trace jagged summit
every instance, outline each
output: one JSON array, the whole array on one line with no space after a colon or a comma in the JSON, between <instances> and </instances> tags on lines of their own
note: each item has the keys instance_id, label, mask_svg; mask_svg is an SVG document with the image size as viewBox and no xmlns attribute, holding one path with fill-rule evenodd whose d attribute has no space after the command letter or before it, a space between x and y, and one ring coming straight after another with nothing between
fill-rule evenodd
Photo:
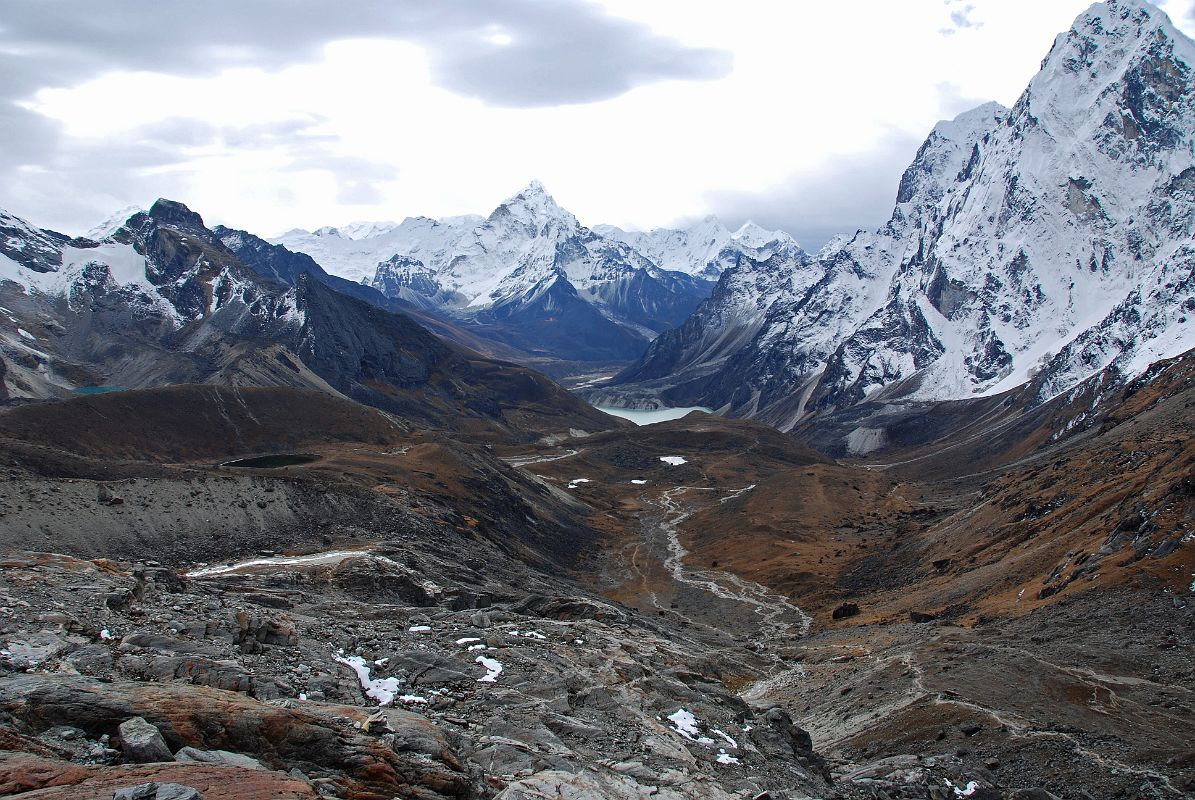
<instances>
[{"instance_id":1,"label":"jagged summit","mask_svg":"<svg viewBox=\"0 0 1195 800\"><path fill-rule=\"evenodd\" d=\"M159 198L152 205L147 213L156 223L170 227L183 232L188 232L207 237L211 235L207 229L200 214L193 211L182 202L167 199Z\"/></svg>"},{"instance_id":2,"label":"jagged summit","mask_svg":"<svg viewBox=\"0 0 1195 800\"><path fill-rule=\"evenodd\" d=\"M596 229L604 235L630 244L664 269L682 272L711 281L716 281L726 269L736 265L743 257L756 261L765 261L780 253L794 265L802 259L803 252L794 238L782 231L767 231L751 221L732 233L717 216L710 214L682 228L655 228L649 231L626 231L613 226L601 226Z\"/></svg>"},{"instance_id":3,"label":"jagged summit","mask_svg":"<svg viewBox=\"0 0 1195 800\"><path fill-rule=\"evenodd\" d=\"M777 244L800 248L796 239L786 232L779 230L768 230L759 225L752 220L748 220L733 233L731 238L748 247L758 249Z\"/></svg>"},{"instance_id":4,"label":"jagged summit","mask_svg":"<svg viewBox=\"0 0 1195 800\"><path fill-rule=\"evenodd\" d=\"M519 192L503 201L488 217L485 224L498 225L506 225L516 223L529 226L528 233L541 236L546 225L555 225L567 228L578 228L580 224L573 215L560 206L539 180L533 180Z\"/></svg>"}]
</instances>

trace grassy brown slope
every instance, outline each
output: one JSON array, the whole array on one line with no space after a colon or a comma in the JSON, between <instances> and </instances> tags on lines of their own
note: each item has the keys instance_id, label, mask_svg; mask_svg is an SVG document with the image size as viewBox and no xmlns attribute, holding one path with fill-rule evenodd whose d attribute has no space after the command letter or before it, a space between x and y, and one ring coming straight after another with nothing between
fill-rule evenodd
<instances>
[{"instance_id":1,"label":"grassy brown slope","mask_svg":"<svg viewBox=\"0 0 1195 800\"><path fill-rule=\"evenodd\" d=\"M317 391L277 388L180 385L77 397L66 401L38 403L9 408L0 413L0 435L96 458L166 462L202 461L246 454L280 452L339 442L385 444L399 441L406 431L395 419L372 408Z\"/></svg>"},{"instance_id":2,"label":"grassy brown slope","mask_svg":"<svg viewBox=\"0 0 1195 800\"><path fill-rule=\"evenodd\" d=\"M1195 560L1188 537L1195 528L1195 443L1191 426L1195 395L1195 356L1178 359L1103 401L1103 416L1085 434L1051 445L1052 433L1083 410L1057 403L1040 415L1015 446L1001 438L1008 427L1000 420L986 450L982 432L967 431L962 442L946 439L935 452L920 447L913 455L886 453L879 465L859 460L768 477L751 493L731 503L701 511L689 522L694 560L719 558L724 566L787 592L825 622L840 601L858 602L864 613L835 625L907 619L911 610L929 611L959 620L1024 613L1077 591L1145 582L1182 594L1188 590Z\"/></svg>"},{"instance_id":3,"label":"grassy brown slope","mask_svg":"<svg viewBox=\"0 0 1195 800\"><path fill-rule=\"evenodd\" d=\"M378 410L323 393L288 389L177 386L121 392L9 408L0 415L0 465L11 479L0 484L0 549L48 550L89 557L151 558L168 563L230 558L264 549L297 552L420 538L426 548L456 552L462 565L483 563L495 549L514 561L553 572L570 569L592 551L598 534L587 522L588 510L500 461L488 447L455 439L442 432L421 430ZM308 463L269 470L214 466L230 456L296 451L316 456Z\"/></svg>"}]
</instances>

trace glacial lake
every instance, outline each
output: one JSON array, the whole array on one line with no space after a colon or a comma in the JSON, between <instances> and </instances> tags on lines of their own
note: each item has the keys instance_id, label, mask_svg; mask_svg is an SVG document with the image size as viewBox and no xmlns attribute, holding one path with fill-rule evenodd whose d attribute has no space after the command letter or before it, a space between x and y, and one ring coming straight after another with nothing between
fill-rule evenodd
<instances>
[{"instance_id":1,"label":"glacial lake","mask_svg":"<svg viewBox=\"0 0 1195 800\"><path fill-rule=\"evenodd\" d=\"M74 388L73 391L78 394L85 395L93 395L121 391L127 391L126 387L113 385L109 386L101 385L95 386L83 386Z\"/></svg>"},{"instance_id":2,"label":"glacial lake","mask_svg":"<svg viewBox=\"0 0 1195 800\"><path fill-rule=\"evenodd\" d=\"M692 407L666 408L651 410L618 408L603 406L594 406L599 410L608 414L630 420L637 425L647 425L681 418L693 411L701 411L707 413L712 413L712 409L705 407Z\"/></svg>"}]
</instances>

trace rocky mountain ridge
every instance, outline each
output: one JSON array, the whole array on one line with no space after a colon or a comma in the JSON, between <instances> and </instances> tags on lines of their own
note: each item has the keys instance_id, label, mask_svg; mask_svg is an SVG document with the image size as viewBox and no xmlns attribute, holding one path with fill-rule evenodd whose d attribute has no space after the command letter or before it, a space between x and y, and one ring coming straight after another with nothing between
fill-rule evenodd
<instances>
[{"instance_id":1,"label":"rocky mountain ridge","mask_svg":"<svg viewBox=\"0 0 1195 800\"><path fill-rule=\"evenodd\" d=\"M809 264L793 272L792 284L757 262L745 262L683 326L660 337L640 362L627 369L602 396L609 402L708 405L732 414L755 416L788 430L806 416L842 409L866 399L933 401L987 396L1041 377L1041 399L1052 397L1110 365L1130 378L1159 358L1176 355L1195 344L1189 314L1195 306L1195 247L1192 243L1195 105L1192 81L1195 47L1157 8L1136 0L1094 4L1058 39L1025 92L1011 110L990 103L935 127L902 179L893 216L882 229L834 239ZM733 346L711 350L706 343L729 340ZM777 294L751 293L761 283ZM757 309L744 320L741 308Z\"/></svg>"},{"instance_id":2,"label":"rocky mountain ridge","mask_svg":"<svg viewBox=\"0 0 1195 800\"><path fill-rule=\"evenodd\" d=\"M67 238L6 216L6 252L0 255L0 349L6 398L66 397L72 392L196 383L305 388L331 393L459 429L477 424L510 428L505 411L563 421L571 416L578 427L602 427L610 421L531 370L490 360L431 334L375 291L328 276L315 263L239 231L209 231L200 216L175 201L159 200L146 212L137 212L100 241Z\"/></svg>"}]
</instances>

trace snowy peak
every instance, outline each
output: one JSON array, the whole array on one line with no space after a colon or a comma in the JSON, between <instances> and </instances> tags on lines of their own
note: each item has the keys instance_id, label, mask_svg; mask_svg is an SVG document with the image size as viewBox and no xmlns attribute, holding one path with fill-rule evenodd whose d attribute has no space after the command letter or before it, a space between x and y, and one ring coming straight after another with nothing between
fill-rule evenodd
<instances>
[{"instance_id":1,"label":"snowy peak","mask_svg":"<svg viewBox=\"0 0 1195 800\"><path fill-rule=\"evenodd\" d=\"M774 241L778 233L791 239L789 235L782 232L767 231L753 221L749 220L733 233L733 238L740 241L749 246L758 247Z\"/></svg>"},{"instance_id":2,"label":"snowy peak","mask_svg":"<svg viewBox=\"0 0 1195 800\"><path fill-rule=\"evenodd\" d=\"M68 240L66 236L37 228L20 218L0 209L0 280L16 274L14 270L23 268L38 273L49 273L57 270L62 264L61 248Z\"/></svg>"},{"instance_id":3,"label":"snowy peak","mask_svg":"<svg viewBox=\"0 0 1195 800\"><path fill-rule=\"evenodd\" d=\"M756 256L762 255L760 251L766 250L770 253L788 250L797 251L801 249L796 239L786 232L779 230L768 230L749 220L732 234L731 238L745 248L757 251ZM767 254L764 258L771 256Z\"/></svg>"},{"instance_id":4,"label":"snowy peak","mask_svg":"<svg viewBox=\"0 0 1195 800\"><path fill-rule=\"evenodd\" d=\"M1166 14L1150 4L1133 0L1114 0L1096 4L1077 18L1071 29L1059 36L1019 104L1048 130L1092 135L1105 153L1111 149L1149 161L1160 150L1174 150L1186 132L1180 126L1182 112L1191 108L1192 66L1195 62L1195 44L1173 26ZM1118 142L1107 134L1116 132L1123 141Z\"/></svg>"},{"instance_id":5,"label":"snowy peak","mask_svg":"<svg viewBox=\"0 0 1195 800\"><path fill-rule=\"evenodd\" d=\"M862 401L943 400L992 395L1030 383L1041 400L1060 394L1108 367L1128 378L1195 345L1190 313L1195 303L1195 47L1158 9L1137 0L1111 0L1093 5L1057 41L1013 109L989 103L935 126L902 177L891 219L880 231L835 239L784 288L759 263L726 273L713 296L684 326L685 333L662 337L628 375L636 382L680 374L666 389L669 404L726 407L736 414L761 417L786 429L808 414L846 408ZM766 309L753 302L764 288L773 301ZM692 385L694 396L677 392Z\"/></svg>"},{"instance_id":6,"label":"snowy peak","mask_svg":"<svg viewBox=\"0 0 1195 800\"><path fill-rule=\"evenodd\" d=\"M343 226L339 229L339 234L353 240L367 239L388 234L399 226L393 222L371 221L356 222Z\"/></svg>"},{"instance_id":7,"label":"snowy peak","mask_svg":"<svg viewBox=\"0 0 1195 800\"><path fill-rule=\"evenodd\" d=\"M951 120L941 121L935 126L902 176L898 189L893 218L889 227L894 231L902 226L910 213L931 207L938 202L953 184L968 180L980 164L982 157L981 141L1004 121L1009 110L992 101L966 112Z\"/></svg>"},{"instance_id":8,"label":"snowy peak","mask_svg":"<svg viewBox=\"0 0 1195 800\"><path fill-rule=\"evenodd\" d=\"M560 207L539 181L535 180L522 190L499 205L486 220L487 224L493 226L517 226L525 234L533 236L541 235L551 227L561 230L571 230L579 227L579 222L572 214Z\"/></svg>"}]
</instances>

